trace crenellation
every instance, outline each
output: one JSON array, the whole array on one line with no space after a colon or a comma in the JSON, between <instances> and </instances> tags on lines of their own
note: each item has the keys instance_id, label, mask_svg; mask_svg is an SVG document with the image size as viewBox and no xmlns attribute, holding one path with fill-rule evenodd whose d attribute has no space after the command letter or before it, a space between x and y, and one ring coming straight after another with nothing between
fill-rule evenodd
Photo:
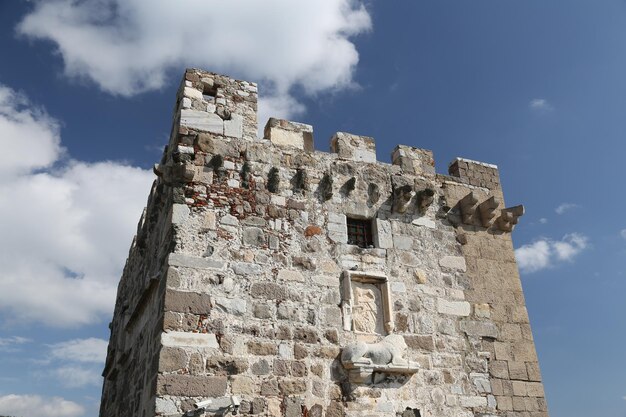
<instances>
[{"instance_id":1,"label":"crenellation","mask_svg":"<svg viewBox=\"0 0 626 417\"><path fill-rule=\"evenodd\" d=\"M330 153L313 150L313 127L280 119L269 119L262 138L256 138L257 85L194 69L186 72L180 89L171 138L160 163L153 168L157 176L120 281L105 371L101 416L134 415L182 416L194 410L194 402L210 399L216 407L227 407L233 394L240 400L241 415L296 416L467 416L480 415L518 417L545 414L546 405L510 236L524 208L505 206L496 166L458 158L450 167L450 176L435 174L432 151L400 145L394 149L391 164L378 162L373 138L345 133L334 134Z\"/></svg>"}]
</instances>

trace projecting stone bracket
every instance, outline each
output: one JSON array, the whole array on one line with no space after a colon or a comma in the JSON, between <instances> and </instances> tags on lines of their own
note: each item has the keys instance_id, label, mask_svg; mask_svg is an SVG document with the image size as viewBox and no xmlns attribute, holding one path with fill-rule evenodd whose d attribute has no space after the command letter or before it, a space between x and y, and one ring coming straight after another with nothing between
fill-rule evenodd
<instances>
[{"instance_id":1,"label":"projecting stone bracket","mask_svg":"<svg viewBox=\"0 0 626 417\"><path fill-rule=\"evenodd\" d=\"M374 384L397 378L404 380L408 379L420 369L419 364L415 362L409 361L403 358L407 348L406 344L403 337L399 335L389 335L380 342L370 344L363 342L356 342L345 347L342 352L341 358L342 364L348 372L350 382L361 384Z\"/></svg>"}]
</instances>

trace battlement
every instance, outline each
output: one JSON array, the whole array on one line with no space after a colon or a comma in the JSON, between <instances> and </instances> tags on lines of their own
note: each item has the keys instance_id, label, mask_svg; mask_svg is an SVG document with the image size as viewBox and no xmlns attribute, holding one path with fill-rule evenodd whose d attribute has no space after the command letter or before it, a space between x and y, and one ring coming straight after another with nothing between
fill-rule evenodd
<instances>
[{"instance_id":1,"label":"battlement","mask_svg":"<svg viewBox=\"0 0 626 417\"><path fill-rule=\"evenodd\" d=\"M186 72L178 94L177 117L179 121L179 134L186 139L178 142L189 143L188 136L193 135L229 141L231 138L249 141L266 141L280 149L293 148L315 153L313 126L307 124L275 118L270 118L265 125L263 138L257 138L257 111L258 89L255 83L237 80L225 76L196 69L190 69ZM371 163L377 163L375 140L371 137L342 132L336 132L330 139L330 153L337 154L339 159ZM449 164L450 175L469 185L491 189L498 189L500 185L497 166L461 158L457 159ZM434 162L432 151L398 144L394 149L391 156L392 164L401 167L402 171L414 175L435 175Z\"/></svg>"}]
</instances>

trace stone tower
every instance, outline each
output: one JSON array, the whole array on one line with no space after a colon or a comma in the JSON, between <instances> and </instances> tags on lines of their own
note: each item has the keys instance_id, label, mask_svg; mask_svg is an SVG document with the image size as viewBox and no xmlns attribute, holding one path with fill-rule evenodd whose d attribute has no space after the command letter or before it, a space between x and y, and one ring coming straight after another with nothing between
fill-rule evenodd
<instances>
[{"instance_id":1,"label":"stone tower","mask_svg":"<svg viewBox=\"0 0 626 417\"><path fill-rule=\"evenodd\" d=\"M257 85L191 68L185 74L177 98L170 141L159 164L154 167L156 178L137 230L119 286L104 377L100 417L228 415L237 406L239 415L274 416L468 417L473 416L548 417L538 363L510 235L524 207L505 207L497 166L464 159L454 160L447 175L435 174L432 152L402 145L395 147L390 164L377 161L373 138L346 133L334 134L329 153L314 150L312 126L270 118L262 139L257 138Z\"/></svg>"}]
</instances>

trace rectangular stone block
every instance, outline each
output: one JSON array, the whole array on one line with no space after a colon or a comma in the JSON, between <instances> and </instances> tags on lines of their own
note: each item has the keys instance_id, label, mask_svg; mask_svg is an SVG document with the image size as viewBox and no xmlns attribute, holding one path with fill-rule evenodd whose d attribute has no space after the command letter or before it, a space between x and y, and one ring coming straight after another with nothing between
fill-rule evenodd
<instances>
[{"instance_id":1,"label":"rectangular stone block","mask_svg":"<svg viewBox=\"0 0 626 417\"><path fill-rule=\"evenodd\" d=\"M224 122L217 114L188 109L182 109L181 112L180 124L191 129L223 135L224 133Z\"/></svg>"},{"instance_id":2,"label":"rectangular stone block","mask_svg":"<svg viewBox=\"0 0 626 417\"><path fill-rule=\"evenodd\" d=\"M414 175L435 175L435 165L432 151L403 145L399 145L392 151L392 164L395 165L400 166L404 172Z\"/></svg>"},{"instance_id":3,"label":"rectangular stone block","mask_svg":"<svg viewBox=\"0 0 626 417\"><path fill-rule=\"evenodd\" d=\"M439 260L439 265L442 267L451 269L458 270L465 272L466 270L466 263L464 257L452 256L445 256Z\"/></svg>"},{"instance_id":4,"label":"rectangular stone block","mask_svg":"<svg viewBox=\"0 0 626 417\"><path fill-rule=\"evenodd\" d=\"M527 380L528 376L525 362L520 362L510 361L508 363L510 378L518 380Z\"/></svg>"},{"instance_id":5,"label":"rectangular stone block","mask_svg":"<svg viewBox=\"0 0 626 417\"><path fill-rule=\"evenodd\" d=\"M264 130L264 137L269 140L275 145L293 147L311 152L314 150L313 135L313 129L310 125L274 118L270 118L267 123Z\"/></svg>"},{"instance_id":6,"label":"rectangular stone block","mask_svg":"<svg viewBox=\"0 0 626 417\"><path fill-rule=\"evenodd\" d=\"M243 116L236 114L232 114L230 119L224 121L224 135L231 137L242 138L243 134Z\"/></svg>"},{"instance_id":7,"label":"rectangular stone block","mask_svg":"<svg viewBox=\"0 0 626 417\"><path fill-rule=\"evenodd\" d=\"M393 238L392 233L391 224L388 220L383 220L376 218L374 222L373 238L375 246L382 249L389 249L393 248Z\"/></svg>"},{"instance_id":8,"label":"rectangular stone block","mask_svg":"<svg viewBox=\"0 0 626 417\"><path fill-rule=\"evenodd\" d=\"M460 323L460 329L468 335L473 336L477 336L494 338L498 338L498 329L496 325L492 322L475 321L465 320Z\"/></svg>"},{"instance_id":9,"label":"rectangular stone block","mask_svg":"<svg viewBox=\"0 0 626 417\"><path fill-rule=\"evenodd\" d=\"M487 406L487 401L486 397L478 396L463 396L459 397L459 402L462 407L472 408L485 407Z\"/></svg>"},{"instance_id":10,"label":"rectangular stone block","mask_svg":"<svg viewBox=\"0 0 626 417\"><path fill-rule=\"evenodd\" d=\"M167 395L191 397L204 397L215 398L225 396L227 385L227 377L223 376L202 376L180 375L159 375L157 379L157 394L162 395Z\"/></svg>"},{"instance_id":11,"label":"rectangular stone block","mask_svg":"<svg viewBox=\"0 0 626 417\"><path fill-rule=\"evenodd\" d=\"M376 162L376 151L374 138L362 136L342 132L338 132L331 138L331 152L338 154L339 158L356 161L373 163Z\"/></svg>"},{"instance_id":12,"label":"rectangular stone block","mask_svg":"<svg viewBox=\"0 0 626 417\"><path fill-rule=\"evenodd\" d=\"M471 310L471 306L468 302L464 301L449 301L442 298L438 298L437 304L437 308L439 313L444 314L460 316L469 316Z\"/></svg>"},{"instance_id":13,"label":"rectangular stone block","mask_svg":"<svg viewBox=\"0 0 626 417\"><path fill-rule=\"evenodd\" d=\"M198 314L209 314L212 306L210 297L208 294L204 294L192 292L185 292L168 289L165 294L164 311Z\"/></svg>"},{"instance_id":14,"label":"rectangular stone block","mask_svg":"<svg viewBox=\"0 0 626 417\"><path fill-rule=\"evenodd\" d=\"M202 269L214 269L223 270L225 267L225 262L217 260L207 258L203 258L191 256L180 253L171 253L168 258L168 264L171 266L185 267L189 268Z\"/></svg>"},{"instance_id":15,"label":"rectangular stone block","mask_svg":"<svg viewBox=\"0 0 626 417\"><path fill-rule=\"evenodd\" d=\"M218 349L219 345L215 335L210 333L171 332L165 332L161 334L161 343L163 346L176 347L185 347L208 348Z\"/></svg>"}]
</instances>

